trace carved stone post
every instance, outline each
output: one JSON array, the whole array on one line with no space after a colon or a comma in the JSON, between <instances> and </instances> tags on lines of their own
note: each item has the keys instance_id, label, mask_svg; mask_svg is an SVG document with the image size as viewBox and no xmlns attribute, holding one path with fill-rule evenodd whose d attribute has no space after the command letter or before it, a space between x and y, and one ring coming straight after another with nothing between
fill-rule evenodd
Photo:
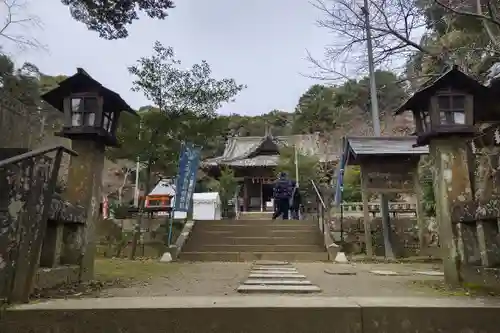
<instances>
[{"instance_id":1,"label":"carved stone post","mask_svg":"<svg viewBox=\"0 0 500 333\"><path fill-rule=\"evenodd\" d=\"M104 165L104 144L95 141L72 139L72 149L78 153L78 156L73 156L70 161L67 188L65 194L65 199L74 204L84 206L87 211L87 220L84 227L77 230L73 238L69 234L67 238L77 242L72 244L66 244L67 257L80 257L81 272L80 279L85 281L93 278L94 268L94 261L96 249L95 230L99 215L99 210L101 199L102 181L102 177Z\"/></svg>"},{"instance_id":2,"label":"carved stone post","mask_svg":"<svg viewBox=\"0 0 500 333\"><path fill-rule=\"evenodd\" d=\"M436 213L439 226L439 236L441 247L445 278L446 282L452 285L460 285L461 281L460 268L461 262L467 255L464 248L463 239L464 234L460 224L454 224L452 218L452 211L454 204L458 204L461 202L472 201L472 193L467 160L467 149L465 139L458 137L451 137L444 139L433 139L430 143L430 153L434 163L433 169L434 173L434 189L436 201Z\"/></svg>"}]
</instances>

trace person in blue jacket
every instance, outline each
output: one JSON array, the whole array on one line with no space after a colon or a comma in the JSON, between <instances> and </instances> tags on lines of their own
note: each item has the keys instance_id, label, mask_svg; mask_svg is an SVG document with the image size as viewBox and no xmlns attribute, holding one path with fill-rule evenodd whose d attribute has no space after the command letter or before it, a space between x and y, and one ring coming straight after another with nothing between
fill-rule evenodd
<instances>
[{"instance_id":1,"label":"person in blue jacket","mask_svg":"<svg viewBox=\"0 0 500 333\"><path fill-rule=\"evenodd\" d=\"M278 179L275 184L273 191L273 195L275 207L275 211L272 218L273 220L282 215L283 220L287 220L289 216L290 205L290 201L292 198L294 188L296 183L288 178L287 174L285 172L281 172Z\"/></svg>"}]
</instances>

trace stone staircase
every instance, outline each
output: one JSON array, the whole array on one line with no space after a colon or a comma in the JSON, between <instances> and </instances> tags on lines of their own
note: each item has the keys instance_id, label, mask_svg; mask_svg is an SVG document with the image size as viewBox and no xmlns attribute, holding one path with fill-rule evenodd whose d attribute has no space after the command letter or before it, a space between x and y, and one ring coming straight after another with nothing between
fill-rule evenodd
<instances>
[{"instance_id":1,"label":"stone staircase","mask_svg":"<svg viewBox=\"0 0 500 333\"><path fill-rule=\"evenodd\" d=\"M237 289L238 293L253 294L257 293L264 294L274 293L283 294L292 294L317 293L322 291L318 286L314 285L291 264L285 261L257 261L254 264L248 277Z\"/></svg>"},{"instance_id":2,"label":"stone staircase","mask_svg":"<svg viewBox=\"0 0 500 333\"><path fill-rule=\"evenodd\" d=\"M190 236L183 248L179 259L186 261L243 261L266 260L297 261L328 261L328 254L323 244L323 238L317 225L314 221L296 220L271 220L269 213L252 213L254 218L249 218L249 214L242 215L239 220L196 221Z\"/></svg>"}]
</instances>

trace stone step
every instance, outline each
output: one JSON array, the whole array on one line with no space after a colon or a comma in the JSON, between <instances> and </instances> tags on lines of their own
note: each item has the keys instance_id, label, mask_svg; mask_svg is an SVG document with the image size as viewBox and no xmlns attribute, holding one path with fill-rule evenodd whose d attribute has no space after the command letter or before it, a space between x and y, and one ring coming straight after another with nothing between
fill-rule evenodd
<instances>
[{"instance_id":1,"label":"stone step","mask_svg":"<svg viewBox=\"0 0 500 333\"><path fill-rule=\"evenodd\" d=\"M296 274L283 274L278 272L278 273L271 274L257 273L251 273L248 278L251 279L306 279L306 276L302 274L294 273Z\"/></svg>"},{"instance_id":2,"label":"stone step","mask_svg":"<svg viewBox=\"0 0 500 333\"><path fill-rule=\"evenodd\" d=\"M295 267L281 266L274 266L268 265L270 266L257 266L252 268L252 270L257 271L276 271L291 272L295 272L297 269Z\"/></svg>"},{"instance_id":3,"label":"stone step","mask_svg":"<svg viewBox=\"0 0 500 333\"><path fill-rule=\"evenodd\" d=\"M322 237L318 234L309 234L286 237L267 236L232 236L216 235L199 232L194 234L189 238L189 242L200 244L220 244L237 245L241 244L250 245L322 245Z\"/></svg>"},{"instance_id":4,"label":"stone step","mask_svg":"<svg viewBox=\"0 0 500 333\"><path fill-rule=\"evenodd\" d=\"M311 281L306 280L280 279L249 279L245 281L242 283L245 285L312 285Z\"/></svg>"},{"instance_id":5,"label":"stone step","mask_svg":"<svg viewBox=\"0 0 500 333\"><path fill-rule=\"evenodd\" d=\"M313 225L317 226L317 222L312 220L279 220L281 219L273 220L269 219L263 220L253 220L240 219L236 220L197 220L196 223L198 225L230 225L234 224L243 225L266 225L270 224L291 225Z\"/></svg>"},{"instance_id":6,"label":"stone step","mask_svg":"<svg viewBox=\"0 0 500 333\"><path fill-rule=\"evenodd\" d=\"M218 252L324 252L325 250L323 246L317 245L252 245L240 244L236 245L224 244L211 244L188 242L190 243L186 244L185 251L192 251L199 250L197 251Z\"/></svg>"},{"instance_id":7,"label":"stone step","mask_svg":"<svg viewBox=\"0 0 500 333\"><path fill-rule=\"evenodd\" d=\"M291 275L298 274L298 271L296 270L292 271L284 270L264 270L252 269L251 274L269 274L271 275L276 274Z\"/></svg>"},{"instance_id":8,"label":"stone step","mask_svg":"<svg viewBox=\"0 0 500 333\"><path fill-rule=\"evenodd\" d=\"M319 287L312 285L242 285L237 288L237 292L244 293L277 293L281 294L286 293L290 293L299 294L317 292L321 292L321 289Z\"/></svg>"},{"instance_id":9,"label":"stone step","mask_svg":"<svg viewBox=\"0 0 500 333\"><path fill-rule=\"evenodd\" d=\"M60 299L8 307L2 310L2 317L0 321L0 333L52 332L95 333L166 333L233 333L237 332L260 333L290 332L297 333L352 333L465 332L499 333L498 319L500 302L495 299L450 297L335 297L284 295L231 296L182 296L160 297L127 297L68 299Z\"/></svg>"},{"instance_id":10,"label":"stone step","mask_svg":"<svg viewBox=\"0 0 500 333\"><path fill-rule=\"evenodd\" d=\"M257 265L262 268L269 266L278 266L283 267L288 266L293 268L293 266L291 266L289 262L285 261L267 260L258 260L254 262L254 265Z\"/></svg>"},{"instance_id":11,"label":"stone step","mask_svg":"<svg viewBox=\"0 0 500 333\"><path fill-rule=\"evenodd\" d=\"M293 262L305 262L328 261L328 253L326 252L226 252L182 251L178 259L185 261L209 261L232 262L245 262L259 260L281 260Z\"/></svg>"},{"instance_id":12,"label":"stone step","mask_svg":"<svg viewBox=\"0 0 500 333\"><path fill-rule=\"evenodd\" d=\"M293 224L271 223L265 224L204 224L195 224L194 229L202 230L221 231L240 229L243 230L319 230L319 227L317 225L309 224Z\"/></svg>"},{"instance_id":13,"label":"stone step","mask_svg":"<svg viewBox=\"0 0 500 333\"><path fill-rule=\"evenodd\" d=\"M228 237L292 237L296 236L311 237L321 237L321 232L317 229L296 230L292 229L285 230L263 229L243 229L239 228L229 229L222 229L214 230L198 228L192 231L191 238L199 234L202 235L208 235Z\"/></svg>"},{"instance_id":14,"label":"stone step","mask_svg":"<svg viewBox=\"0 0 500 333\"><path fill-rule=\"evenodd\" d=\"M271 211L269 211L264 212L240 212L240 216L238 216L242 219L249 219L256 220L267 219L271 219L273 214L273 212Z\"/></svg>"}]
</instances>

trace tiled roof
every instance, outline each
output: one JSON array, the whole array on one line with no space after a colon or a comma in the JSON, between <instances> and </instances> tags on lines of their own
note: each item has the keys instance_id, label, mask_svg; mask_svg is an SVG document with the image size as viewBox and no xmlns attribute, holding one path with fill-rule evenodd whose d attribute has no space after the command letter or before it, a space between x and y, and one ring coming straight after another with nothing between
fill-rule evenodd
<instances>
[{"instance_id":1,"label":"tiled roof","mask_svg":"<svg viewBox=\"0 0 500 333\"><path fill-rule=\"evenodd\" d=\"M222 164L233 166L276 166L279 159L278 155L261 155L250 157L250 155L256 151L266 139L268 137L262 137L251 136L247 137L232 137L227 140L223 155L218 157L208 159L203 162L205 166ZM270 137L278 147L283 146L296 146L302 154L317 156L321 161L330 161L338 159L338 153L333 154L330 146L321 139L319 133L308 134Z\"/></svg>"},{"instance_id":2,"label":"tiled roof","mask_svg":"<svg viewBox=\"0 0 500 333\"><path fill-rule=\"evenodd\" d=\"M416 137L410 136L405 137L346 137L351 153L356 156L365 155L417 155L428 154L429 150L427 146L419 147L413 147L416 143Z\"/></svg>"}]
</instances>

